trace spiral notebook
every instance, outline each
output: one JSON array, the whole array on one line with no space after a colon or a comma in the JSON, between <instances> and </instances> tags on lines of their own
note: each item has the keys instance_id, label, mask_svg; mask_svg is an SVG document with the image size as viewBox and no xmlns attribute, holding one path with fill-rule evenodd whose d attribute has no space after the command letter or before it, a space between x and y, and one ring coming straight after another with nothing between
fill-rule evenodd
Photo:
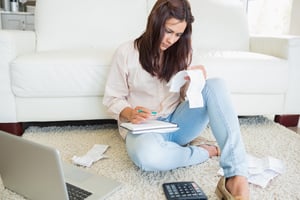
<instances>
[{"instance_id":1,"label":"spiral notebook","mask_svg":"<svg viewBox=\"0 0 300 200\"><path fill-rule=\"evenodd\" d=\"M143 122L138 124L134 124L129 122L125 122L120 124L121 127L124 128L134 134L139 134L152 132L150 133L166 133L173 132L179 129L178 125L174 123L164 121L156 120L147 120Z\"/></svg>"}]
</instances>

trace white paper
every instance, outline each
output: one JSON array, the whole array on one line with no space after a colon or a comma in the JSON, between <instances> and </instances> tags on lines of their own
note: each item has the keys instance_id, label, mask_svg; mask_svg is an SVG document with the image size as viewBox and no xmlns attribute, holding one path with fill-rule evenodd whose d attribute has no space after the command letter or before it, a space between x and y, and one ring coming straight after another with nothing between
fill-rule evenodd
<instances>
[{"instance_id":1,"label":"white paper","mask_svg":"<svg viewBox=\"0 0 300 200\"><path fill-rule=\"evenodd\" d=\"M170 87L169 91L172 92L180 92L180 88L186 83L186 79L185 81L184 77L187 76L187 71L185 70L183 71L179 71L171 80L169 84Z\"/></svg>"},{"instance_id":2,"label":"white paper","mask_svg":"<svg viewBox=\"0 0 300 200\"><path fill-rule=\"evenodd\" d=\"M258 158L251 155L247 155L248 162L249 168L249 174L260 174L267 170L272 170L276 172L281 174L284 172L285 168L282 162L282 161L279 160L275 158L269 156L262 158Z\"/></svg>"},{"instance_id":3,"label":"white paper","mask_svg":"<svg viewBox=\"0 0 300 200\"><path fill-rule=\"evenodd\" d=\"M263 173L259 174L249 175L248 180L248 182L259 186L263 188L265 188L272 179L279 175L280 174L276 172L271 170L265 170Z\"/></svg>"},{"instance_id":4,"label":"white paper","mask_svg":"<svg viewBox=\"0 0 300 200\"><path fill-rule=\"evenodd\" d=\"M75 155L75 156L72 157L72 160L74 164L79 165L86 167L90 167L93 163L103 158L107 158L107 156L103 155L105 151L106 151L109 146L108 145L96 144L85 154L86 155L80 157Z\"/></svg>"},{"instance_id":5,"label":"white paper","mask_svg":"<svg viewBox=\"0 0 300 200\"><path fill-rule=\"evenodd\" d=\"M186 93L187 99L189 100L189 104L190 108L204 107L202 106L204 105L203 100L202 91L205 85L205 79L201 70L185 70L177 73L171 80L169 84L170 88L170 92L180 92L180 88L186 83L185 76L189 76L190 78L190 83L188 89Z\"/></svg>"},{"instance_id":6,"label":"white paper","mask_svg":"<svg viewBox=\"0 0 300 200\"><path fill-rule=\"evenodd\" d=\"M285 167L282 161L278 159L269 156L262 158L258 158L248 154L247 156L248 166L248 181L249 183L257 185L263 188L265 188L272 179L281 174L285 172ZM224 175L223 171L221 168L218 172L218 174L223 175Z\"/></svg>"},{"instance_id":7,"label":"white paper","mask_svg":"<svg viewBox=\"0 0 300 200\"><path fill-rule=\"evenodd\" d=\"M147 120L143 122L138 124L135 124L128 122L121 123L119 127L124 128L134 134L139 134L152 132L150 133L167 133L175 131L179 129L178 125L173 123L164 121L156 120Z\"/></svg>"}]
</instances>

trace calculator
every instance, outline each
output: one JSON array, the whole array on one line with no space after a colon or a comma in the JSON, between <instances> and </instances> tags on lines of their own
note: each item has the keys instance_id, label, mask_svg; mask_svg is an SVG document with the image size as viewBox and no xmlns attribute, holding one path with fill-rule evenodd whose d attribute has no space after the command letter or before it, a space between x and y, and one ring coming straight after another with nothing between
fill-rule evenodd
<instances>
[{"instance_id":1,"label":"calculator","mask_svg":"<svg viewBox=\"0 0 300 200\"><path fill-rule=\"evenodd\" d=\"M207 200L207 197L200 187L195 182L191 181L188 181L184 182L176 182L164 183L163 185L163 189L166 196L167 200Z\"/></svg>"}]
</instances>

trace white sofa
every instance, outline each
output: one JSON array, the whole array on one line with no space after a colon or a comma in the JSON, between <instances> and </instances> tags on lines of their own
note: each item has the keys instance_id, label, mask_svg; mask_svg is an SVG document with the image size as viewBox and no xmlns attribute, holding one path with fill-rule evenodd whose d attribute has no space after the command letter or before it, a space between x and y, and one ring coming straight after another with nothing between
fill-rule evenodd
<instances>
[{"instance_id":1,"label":"white sofa","mask_svg":"<svg viewBox=\"0 0 300 200\"><path fill-rule=\"evenodd\" d=\"M0 30L0 126L14 129L23 122L63 121L105 119L111 119L102 103L102 99L106 78L114 51L121 43L135 38L141 34L145 28L148 14L155 0L111 0L107 1L95 0L83 1L75 0L42 0L37 2L35 13L35 31L20 31ZM219 76L224 78L228 83L234 105L239 115L290 114L300 114L300 39L292 36L272 37L249 37L246 14L239 0L191 0L192 9L195 19L193 26L193 48L199 52L195 55L207 68L209 77ZM22 132L19 128L16 132Z\"/></svg>"}]
</instances>

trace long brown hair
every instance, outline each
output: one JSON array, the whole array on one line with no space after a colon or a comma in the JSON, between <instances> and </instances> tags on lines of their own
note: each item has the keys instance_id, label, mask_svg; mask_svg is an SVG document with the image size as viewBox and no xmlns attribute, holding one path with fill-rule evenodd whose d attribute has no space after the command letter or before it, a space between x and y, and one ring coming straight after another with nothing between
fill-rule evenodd
<instances>
[{"instance_id":1,"label":"long brown hair","mask_svg":"<svg viewBox=\"0 0 300 200\"><path fill-rule=\"evenodd\" d=\"M148 16L148 20L146 29L144 33L139 37L135 41L135 45L139 51L139 60L143 68L153 76L157 76L160 80L164 80L168 82L175 73L179 71L187 68L191 61L191 57L192 49L191 45L192 23L194 21L194 17L192 15L190 5L187 0L157 0L151 11L150 15ZM180 36L179 40L170 47L163 52L162 62L160 64L160 45L165 33L165 25L166 21L171 18L174 18L187 23L184 33Z\"/></svg>"}]
</instances>

